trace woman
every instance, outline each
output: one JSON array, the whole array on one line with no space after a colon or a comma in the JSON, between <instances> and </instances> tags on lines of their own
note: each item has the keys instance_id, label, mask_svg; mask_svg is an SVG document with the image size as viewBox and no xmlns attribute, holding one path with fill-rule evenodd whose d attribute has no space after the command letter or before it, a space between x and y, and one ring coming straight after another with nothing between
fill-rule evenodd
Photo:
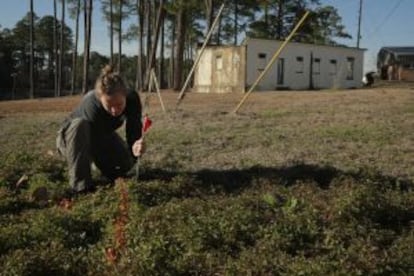
<instances>
[{"instance_id":1,"label":"woman","mask_svg":"<svg viewBox=\"0 0 414 276\"><path fill-rule=\"evenodd\" d=\"M114 72L112 66L107 65L102 71L95 84L95 89L86 94L79 105L65 121L58 133L57 142L58 151L65 157L68 163L68 167L70 185L74 192L87 192L95 190L91 175L91 163L93 162L105 176L112 180L125 175L132 167L134 159L142 154L143 148L143 142L141 138L141 103L137 93L127 89L124 82L118 73ZM115 131L125 122L126 120L126 144Z\"/></svg>"}]
</instances>

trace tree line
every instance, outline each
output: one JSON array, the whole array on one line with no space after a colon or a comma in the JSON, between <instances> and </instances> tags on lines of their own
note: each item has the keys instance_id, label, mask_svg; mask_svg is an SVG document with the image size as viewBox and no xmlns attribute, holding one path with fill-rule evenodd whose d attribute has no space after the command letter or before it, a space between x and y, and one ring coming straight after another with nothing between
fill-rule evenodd
<instances>
[{"instance_id":1,"label":"tree line","mask_svg":"<svg viewBox=\"0 0 414 276\"><path fill-rule=\"evenodd\" d=\"M184 78L192 64L195 57L197 46L202 43L221 5L226 4L209 44L219 45L228 44L238 45L245 36L259 38L283 40L308 9L312 13L293 41L335 45L337 38L352 38L346 31L338 12L334 7L321 4L319 0L159 0L101 0L99 6L97 0L53 0L53 15L47 15L40 18L36 15L36 8L33 4L33 0L29 0L30 11L10 29L0 27L0 88L2 92L1 98L13 97L34 97L43 94L58 96L65 94L84 93L93 87L94 81L105 63L113 63L124 76L130 87L134 87L137 91L145 91L148 86L151 67L157 72L161 88L180 89ZM96 52L91 52L91 42L92 17L95 13L99 13L108 30L109 48L109 57ZM123 42L137 41L136 55L127 57L122 51ZM83 28L84 50L78 48L80 28ZM68 20L74 20L75 30L67 26Z\"/></svg>"}]
</instances>

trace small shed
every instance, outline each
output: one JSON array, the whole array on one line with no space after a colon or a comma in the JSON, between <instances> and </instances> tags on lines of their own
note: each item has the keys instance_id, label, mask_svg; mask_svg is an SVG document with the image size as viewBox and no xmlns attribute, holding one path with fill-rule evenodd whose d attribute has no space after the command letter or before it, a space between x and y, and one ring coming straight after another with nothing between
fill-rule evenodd
<instances>
[{"instance_id":1,"label":"small shed","mask_svg":"<svg viewBox=\"0 0 414 276\"><path fill-rule=\"evenodd\" d=\"M256 88L257 91L270 90L292 90L325 89L334 88L338 89L357 88L362 87L363 67L363 57L365 49L291 42L286 47ZM270 60L278 48L282 45L283 41L263 39L246 38L240 46L210 46L206 48L195 71L195 75L193 91L200 92L244 92L247 87L251 86Z\"/></svg>"},{"instance_id":2,"label":"small shed","mask_svg":"<svg viewBox=\"0 0 414 276\"><path fill-rule=\"evenodd\" d=\"M214 92L218 93L233 92L239 92L244 91L245 85L245 47L235 46L208 46L204 51L199 63L195 70L193 91L198 92L207 93Z\"/></svg>"},{"instance_id":3,"label":"small shed","mask_svg":"<svg viewBox=\"0 0 414 276\"><path fill-rule=\"evenodd\" d=\"M377 67L382 79L410 81L414 81L414 47L382 47L378 54L377 63Z\"/></svg>"}]
</instances>

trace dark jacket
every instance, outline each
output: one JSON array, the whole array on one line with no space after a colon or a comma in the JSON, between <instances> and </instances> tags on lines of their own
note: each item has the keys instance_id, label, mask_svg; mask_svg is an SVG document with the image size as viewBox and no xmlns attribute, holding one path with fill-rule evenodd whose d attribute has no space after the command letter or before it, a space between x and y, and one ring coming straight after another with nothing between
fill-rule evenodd
<instances>
[{"instance_id":1,"label":"dark jacket","mask_svg":"<svg viewBox=\"0 0 414 276\"><path fill-rule=\"evenodd\" d=\"M69 125L70 121L75 118L81 118L89 122L91 126L91 135L92 139L99 139L100 136L111 134L117 130L126 120L126 138L128 146L131 149L134 142L141 137L142 126L141 117L141 103L138 94L134 91L129 91L127 95L125 109L121 115L116 117L109 114L104 108L96 95L94 90L87 93L83 98L81 102L65 121L64 126Z\"/></svg>"}]
</instances>

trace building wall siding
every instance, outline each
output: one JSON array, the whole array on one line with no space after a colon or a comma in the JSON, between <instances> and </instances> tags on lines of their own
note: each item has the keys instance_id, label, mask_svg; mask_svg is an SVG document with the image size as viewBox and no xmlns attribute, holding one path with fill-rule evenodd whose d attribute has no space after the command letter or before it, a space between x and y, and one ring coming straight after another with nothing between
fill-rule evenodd
<instances>
[{"instance_id":1,"label":"building wall siding","mask_svg":"<svg viewBox=\"0 0 414 276\"><path fill-rule=\"evenodd\" d=\"M402 71L401 69L401 73L400 80L405 81L414 81L414 69L403 69Z\"/></svg>"},{"instance_id":2,"label":"building wall siding","mask_svg":"<svg viewBox=\"0 0 414 276\"><path fill-rule=\"evenodd\" d=\"M352 48L326 46L296 43L289 43L278 58L284 59L284 83L280 85L277 84L277 62L275 62L266 75L259 84L256 90L266 90L289 89L298 90L309 89L311 84L310 77L312 74L312 84L315 89L338 88L357 88L362 86L363 68L363 50ZM247 86L251 86L260 73L262 68L258 68L258 63L259 55L266 55L266 64L269 62L273 55L283 42L269 40L249 39L246 41L247 53L246 59L247 77L246 82ZM348 58L353 59L353 79L347 79L348 68ZM331 61L336 61L336 72L332 72L332 66ZM301 71L297 58L301 58L303 66ZM315 60L319 60L320 65L318 71L315 65ZM313 71L311 74L311 54L313 57Z\"/></svg>"},{"instance_id":3,"label":"building wall siding","mask_svg":"<svg viewBox=\"0 0 414 276\"><path fill-rule=\"evenodd\" d=\"M214 47L206 48L195 71L194 86L193 91L197 92L206 93L214 92L218 93L233 92L244 92L245 82L245 47L226 47Z\"/></svg>"},{"instance_id":4,"label":"building wall siding","mask_svg":"<svg viewBox=\"0 0 414 276\"><path fill-rule=\"evenodd\" d=\"M280 56L254 90L274 90L289 89L293 90L322 89L337 89L358 88L362 86L364 49L317 45L298 43L289 43ZM240 46L211 46L206 48L195 71L193 92L209 93L243 92L252 85L259 75L264 69L282 43L279 41L249 38ZM353 69L351 79L348 75L350 63L352 63ZM283 70L283 76L279 73Z\"/></svg>"}]
</instances>

